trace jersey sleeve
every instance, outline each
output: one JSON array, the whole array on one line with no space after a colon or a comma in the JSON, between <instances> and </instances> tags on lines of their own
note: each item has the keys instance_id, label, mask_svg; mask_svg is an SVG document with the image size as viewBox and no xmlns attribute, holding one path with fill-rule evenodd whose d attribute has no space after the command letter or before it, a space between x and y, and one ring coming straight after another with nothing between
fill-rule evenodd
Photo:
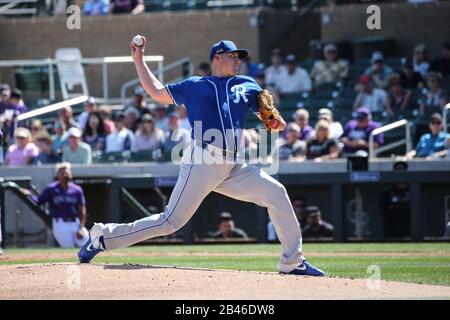
<instances>
[{"instance_id":1,"label":"jersey sleeve","mask_svg":"<svg viewBox=\"0 0 450 320\"><path fill-rule=\"evenodd\" d=\"M77 199L77 205L85 206L86 204L86 203L83 191L80 186L79 190L78 188Z\"/></svg>"},{"instance_id":2,"label":"jersey sleeve","mask_svg":"<svg viewBox=\"0 0 450 320\"><path fill-rule=\"evenodd\" d=\"M41 192L37 200L37 204L40 205L45 204L43 203L49 202L51 194L51 188L47 187Z\"/></svg>"},{"instance_id":3,"label":"jersey sleeve","mask_svg":"<svg viewBox=\"0 0 450 320\"><path fill-rule=\"evenodd\" d=\"M166 85L166 89L172 99L173 103L177 105L186 104L188 100L188 96L190 92L191 87L192 88L193 79L192 77L179 82Z\"/></svg>"}]
</instances>

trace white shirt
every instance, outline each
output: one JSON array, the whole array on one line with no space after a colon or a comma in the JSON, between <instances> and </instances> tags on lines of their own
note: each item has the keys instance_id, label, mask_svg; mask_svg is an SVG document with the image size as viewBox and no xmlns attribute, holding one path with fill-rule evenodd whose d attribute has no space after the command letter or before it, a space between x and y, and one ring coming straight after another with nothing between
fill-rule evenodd
<instances>
[{"instance_id":1,"label":"white shirt","mask_svg":"<svg viewBox=\"0 0 450 320\"><path fill-rule=\"evenodd\" d=\"M287 68L285 65L281 65L277 67L273 66L268 67L265 72L265 83L268 85L275 85L277 81L277 80L282 73L287 72Z\"/></svg>"},{"instance_id":2,"label":"white shirt","mask_svg":"<svg viewBox=\"0 0 450 320\"><path fill-rule=\"evenodd\" d=\"M286 67L286 70L280 73L280 74L276 80L275 86L277 90L281 93L291 93L305 91L310 91L312 88L312 84L309 75L305 69L297 67L293 73L289 74Z\"/></svg>"},{"instance_id":3,"label":"white shirt","mask_svg":"<svg viewBox=\"0 0 450 320\"><path fill-rule=\"evenodd\" d=\"M372 94L362 93L361 106L361 107L365 107L367 108L372 112L382 112L386 110L386 100L387 96L385 91L381 89L375 88L374 88L372 92Z\"/></svg>"},{"instance_id":4,"label":"white shirt","mask_svg":"<svg viewBox=\"0 0 450 320\"><path fill-rule=\"evenodd\" d=\"M81 130L84 131L87 123L87 120L89 116L89 112L85 111L83 111L78 117L78 123Z\"/></svg>"},{"instance_id":5,"label":"white shirt","mask_svg":"<svg viewBox=\"0 0 450 320\"><path fill-rule=\"evenodd\" d=\"M330 125L329 130L330 128L330 135L332 139L338 139L342 136L343 132L343 128L341 124L342 123L336 122L332 122Z\"/></svg>"},{"instance_id":6,"label":"white shirt","mask_svg":"<svg viewBox=\"0 0 450 320\"><path fill-rule=\"evenodd\" d=\"M124 151L124 146L126 139L126 138L129 134L130 138L130 146L133 144L134 140L134 135L132 131L128 129L124 128L120 131L120 132L116 130L116 131L106 136L106 148L105 152L107 153L112 152L119 152Z\"/></svg>"}]
</instances>

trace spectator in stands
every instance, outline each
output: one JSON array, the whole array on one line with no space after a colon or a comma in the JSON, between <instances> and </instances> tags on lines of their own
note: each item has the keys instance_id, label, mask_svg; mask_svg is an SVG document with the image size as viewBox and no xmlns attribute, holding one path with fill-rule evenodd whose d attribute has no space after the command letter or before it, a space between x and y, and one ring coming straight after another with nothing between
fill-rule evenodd
<instances>
[{"instance_id":1,"label":"spectator in stands","mask_svg":"<svg viewBox=\"0 0 450 320\"><path fill-rule=\"evenodd\" d=\"M142 14L145 10L144 0L111 0L110 3L110 12L114 14L119 14L130 13L133 15Z\"/></svg>"},{"instance_id":2,"label":"spectator in stands","mask_svg":"<svg viewBox=\"0 0 450 320\"><path fill-rule=\"evenodd\" d=\"M87 119L87 124L83 132L82 137L82 141L90 146L92 151L104 151L106 146L106 133L103 125L102 124L102 120L101 116L99 112L94 111L90 113Z\"/></svg>"},{"instance_id":3,"label":"spectator in stands","mask_svg":"<svg viewBox=\"0 0 450 320\"><path fill-rule=\"evenodd\" d=\"M129 108L127 108L124 112L125 117L124 121L125 127L133 132L134 132L138 129L140 122L140 115L138 111L133 107Z\"/></svg>"},{"instance_id":4,"label":"spectator in stands","mask_svg":"<svg viewBox=\"0 0 450 320\"><path fill-rule=\"evenodd\" d=\"M272 52L271 57L271 61L272 65L267 68L265 72L265 81L266 85L275 87L277 82L278 82L278 78L282 74L286 72L286 67L283 63L283 58L280 50L275 48Z\"/></svg>"},{"instance_id":5,"label":"spectator in stands","mask_svg":"<svg viewBox=\"0 0 450 320\"><path fill-rule=\"evenodd\" d=\"M161 149L164 141L164 133L161 129L156 128L154 119L152 115L148 114L144 114L141 119L142 121L141 125L136 134L131 146L131 151L134 152L149 150Z\"/></svg>"},{"instance_id":6,"label":"spectator in stands","mask_svg":"<svg viewBox=\"0 0 450 320\"><path fill-rule=\"evenodd\" d=\"M414 72L412 61L409 59L404 59L402 63L403 69L401 74L400 77L401 86L406 89L409 89L413 90L414 89L421 88L424 86L423 79L420 73L415 71Z\"/></svg>"},{"instance_id":7,"label":"spectator in stands","mask_svg":"<svg viewBox=\"0 0 450 320\"><path fill-rule=\"evenodd\" d=\"M307 223L306 219L307 217L305 209L306 208L307 200L303 195L297 195L292 198L292 199L291 203L298 222L299 222L299 225L302 230L306 227L307 227ZM277 240L277 236L272 222L270 220L267 226L268 236L268 240L271 241L275 241Z\"/></svg>"},{"instance_id":8,"label":"spectator in stands","mask_svg":"<svg viewBox=\"0 0 450 320\"><path fill-rule=\"evenodd\" d=\"M22 91L18 89L13 89L9 94L9 98L6 102L5 108L9 111L4 112L9 114L8 118L5 124L7 129L8 135L7 134L8 141L13 139L15 130L15 118L21 114L28 112L28 108L27 107L22 99ZM29 127L29 121L22 121L18 123L18 127Z\"/></svg>"},{"instance_id":9,"label":"spectator in stands","mask_svg":"<svg viewBox=\"0 0 450 320\"><path fill-rule=\"evenodd\" d=\"M73 111L72 107L68 106L67 107L60 109L58 113L59 118L60 122L64 124L66 129L67 130L68 130L73 127L78 128L79 128L79 124L74 120L73 115Z\"/></svg>"},{"instance_id":10,"label":"spectator in stands","mask_svg":"<svg viewBox=\"0 0 450 320\"><path fill-rule=\"evenodd\" d=\"M17 144L12 144L8 149L5 158L5 165L12 166L22 166L27 165L32 163L34 157L36 157L39 153L38 147L33 143L30 131L27 129L22 127L18 127L14 132L14 136Z\"/></svg>"},{"instance_id":11,"label":"spectator in stands","mask_svg":"<svg viewBox=\"0 0 450 320\"><path fill-rule=\"evenodd\" d=\"M68 145L63 147L63 153L62 160L65 162L80 164L91 164L92 160L92 152L91 147L87 144L81 141L82 134L79 128L73 127L68 130Z\"/></svg>"},{"instance_id":12,"label":"spectator in stands","mask_svg":"<svg viewBox=\"0 0 450 320\"><path fill-rule=\"evenodd\" d=\"M302 140L307 141L311 140L314 135L314 130L309 124L309 112L305 109L299 109L294 113L293 118L295 122L300 128L300 132L299 139Z\"/></svg>"},{"instance_id":13,"label":"spectator in stands","mask_svg":"<svg viewBox=\"0 0 450 320\"><path fill-rule=\"evenodd\" d=\"M356 114L355 119L348 122L344 128L344 132L340 140L344 145L343 151L345 155L352 155L361 150L367 152L369 148L369 136L372 131L380 126L380 124L376 122L371 120L371 114L369 109L363 107L356 110ZM382 145L384 141L384 137L382 133L374 137L374 144L375 148Z\"/></svg>"},{"instance_id":14,"label":"spectator in stands","mask_svg":"<svg viewBox=\"0 0 450 320\"><path fill-rule=\"evenodd\" d=\"M430 65L428 59L428 50L426 45L422 43L418 44L414 49L413 59L412 59L414 71L420 73L422 77L425 77L428 72L429 67Z\"/></svg>"},{"instance_id":15,"label":"spectator in stands","mask_svg":"<svg viewBox=\"0 0 450 320\"><path fill-rule=\"evenodd\" d=\"M168 128L164 132L163 147L165 152L169 152L177 145L181 142L183 148L191 139L190 136L190 132L180 127L179 115L175 112L171 112L168 117Z\"/></svg>"},{"instance_id":16,"label":"spectator in stands","mask_svg":"<svg viewBox=\"0 0 450 320\"><path fill-rule=\"evenodd\" d=\"M383 233L385 238L406 237L410 235L410 216L411 204L410 185L406 183L395 183L382 191L380 197L380 210L383 220ZM408 163L404 161L396 161L393 166L393 171L397 172L408 171Z\"/></svg>"},{"instance_id":17,"label":"spectator in stands","mask_svg":"<svg viewBox=\"0 0 450 320\"><path fill-rule=\"evenodd\" d=\"M110 118L111 111L109 107L105 106L100 106L98 110L102 118L102 121L105 131L106 134L109 134L115 131L115 125L113 121Z\"/></svg>"},{"instance_id":18,"label":"spectator in stands","mask_svg":"<svg viewBox=\"0 0 450 320\"><path fill-rule=\"evenodd\" d=\"M68 134L66 130L65 124L58 120L56 120L54 124L54 130L55 134L52 137L52 149L56 154L61 155L62 155L62 150L64 146L68 144Z\"/></svg>"},{"instance_id":19,"label":"spectator in stands","mask_svg":"<svg viewBox=\"0 0 450 320\"><path fill-rule=\"evenodd\" d=\"M432 61L429 70L438 73L443 77L446 77L450 75L450 42L447 42L443 44L441 52L441 56L437 58Z\"/></svg>"},{"instance_id":20,"label":"spectator in stands","mask_svg":"<svg viewBox=\"0 0 450 320\"><path fill-rule=\"evenodd\" d=\"M429 72L426 78L426 82L427 88L426 93L423 97L419 99L419 105L420 115L425 117L431 112L436 112L442 110L448 101L448 97L446 92L441 88L440 83L440 75L434 72Z\"/></svg>"},{"instance_id":21,"label":"spectator in stands","mask_svg":"<svg viewBox=\"0 0 450 320\"><path fill-rule=\"evenodd\" d=\"M222 212L219 217L219 221L218 230L210 233L210 237L218 239L230 239L234 238L241 239L249 239L245 231L241 229L236 227L234 220L232 216L229 212Z\"/></svg>"},{"instance_id":22,"label":"spectator in stands","mask_svg":"<svg viewBox=\"0 0 450 320\"><path fill-rule=\"evenodd\" d=\"M180 122L180 126L181 128L186 130L190 133L192 129L188 119L187 111L185 106L183 105L178 105L180 106L176 106L175 112L177 112L179 116Z\"/></svg>"},{"instance_id":23,"label":"spectator in stands","mask_svg":"<svg viewBox=\"0 0 450 320\"><path fill-rule=\"evenodd\" d=\"M123 112L117 112L114 117L114 121L116 130L108 135L107 134L106 141L106 153L116 152L120 152L130 150L132 145L135 138L133 132L125 127L124 122L125 116Z\"/></svg>"},{"instance_id":24,"label":"spectator in stands","mask_svg":"<svg viewBox=\"0 0 450 320\"><path fill-rule=\"evenodd\" d=\"M304 238L328 238L333 236L333 225L321 219L321 213L320 209L316 206L308 206L305 211L306 211L307 220L307 224L303 230L302 234Z\"/></svg>"},{"instance_id":25,"label":"spectator in stands","mask_svg":"<svg viewBox=\"0 0 450 320\"><path fill-rule=\"evenodd\" d=\"M257 73L259 69L258 64L252 62L250 56L246 56L245 58L241 59L241 63L239 67L239 74L242 75L248 76L254 78Z\"/></svg>"},{"instance_id":26,"label":"spectator in stands","mask_svg":"<svg viewBox=\"0 0 450 320\"><path fill-rule=\"evenodd\" d=\"M71 167L70 163L65 162L57 165L56 168L57 181L50 183L41 193L38 198L31 196L38 206L49 202L49 212L52 219L52 226L53 234L60 247L67 248L80 247L85 244L89 237L88 231L85 227L87 213L86 212L86 202L82 188L71 181L72 179ZM21 189L27 195L31 195L30 190Z\"/></svg>"},{"instance_id":27,"label":"spectator in stands","mask_svg":"<svg viewBox=\"0 0 450 320\"><path fill-rule=\"evenodd\" d=\"M211 74L211 66L209 62L203 62L198 65L198 69L197 72L198 76L202 77L206 76L210 76Z\"/></svg>"},{"instance_id":28,"label":"spectator in stands","mask_svg":"<svg viewBox=\"0 0 450 320\"><path fill-rule=\"evenodd\" d=\"M372 53L371 63L373 64L368 68L366 69L364 74L369 76L373 82L375 88L383 89L385 86L385 82L387 78L393 71L389 66L385 65L384 61L384 57L382 53L378 51Z\"/></svg>"},{"instance_id":29,"label":"spectator in stands","mask_svg":"<svg viewBox=\"0 0 450 320\"><path fill-rule=\"evenodd\" d=\"M275 87L270 85L267 85L265 81L265 74L264 69L260 67L254 78L255 80L262 89L266 89L267 90L273 95L274 99L275 105L279 106L279 102L280 100L278 94L278 93Z\"/></svg>"},{"instance_id":30,"label":"spectator in stands","mask_svg":"<svg viewBox=\"0 0 450 320\"><path fill-rule=\"evenodd\" d=\"M399 75L394 73L389 76L387 82L388 92L386 102L386 109L388 113L391 117L396 117L409 110L411 102L411 91L403 88L401 84Z\"/></svg>"},{"instance_id":31,"label":"spectator in stands","mask_svg":"<svg viewBox=\"0 0 450 320\"><path fill-rule=\"evenodd\" d=\"M381 113L386 110L386 104L387 96L386 92L382 89L378 88L374 88L372 78L371 80L370 76L365 74L366 75L361 75L359 80L360 88L358 95L357 95L353 104L353 109L357 109L362 107L366 107L372 112L376 112Z\"/></svg>"},{"instance_id":32,"label":"spectator in stands","mask_svg":"<svg viewBox=\"0 0 450 320\"><path fill-rule=\"evenodd\" d=\"M145 90L141 87L139 86L134 89L133 94L133 98L132 102L127 105L124 110L126 113L128 109L132 109L136 114L138 119L142 114L146 113L150 113L150 111L147 107L147 104L144 98Z\"/></svg>"},{"instance_id":33,"label":"spectator in stands","mask_svg":"<svg viewBox=\"0 0 450 320\"><path fill-rule=\"evenodd\" d=\"M39 150L39 154L33 159L33 164L41 165L42 164L53 164L61 162L61 159L59 155L55 153L52 149L52 140L49 134L42 132L35 137L36 144Z\"/></svg>"},{"instance_id":34,"label":"spectator in stands","mask_svg":"<svg viewBox=\"0 0 450 320\"><path fill-rule=\"evenodd\" d=\"M84 4L84 12L83 10L84 15L89 16L93 16L108 15L110 11L109 6L109 0L87 0Z\"/></svg>"},{"instance_id":35,"label":"spectator in stands","mask_svg":"<svg viewBox=\"0 0 450 320\"><path fill-rule=\"evenodd\" d=\"M152 113L154 117L155 123L156 128L161 129L159 130L166 131L168 128L168 123L169 119L166 115L167 109L167 105L159 104L159 103L154 105L154 108L152 108Z\"/></svg>"},{"instance_id":36,"label":"spectator in stands","mask_svg":"<svg viewBox=\"0 0 450 320\"><path fill-rule=\"evenodd\" d=\"M307 159L314 159L314 161L320 161L324 160L335 159L339 157L340 150L336 141L330 137L329 127L330 125L327 120L322 119L318 121L315 127L315 134L314 138L307 143L306 151L306 155Z\"/></svg>"},{"instance_id":37,"label":"spectator in stands","mask_svg":"<svg viewBox=\"0 0 450 320\"><path fill-rule=\"evenodd\" d=\"M430 159L436 157L435 153L438 153L446 148L446 140L450 137L447 133L443 131L443 121L442 117L440 113L435 113L430 116L429 127L431 132L426 134L422 135L419 141L416 146L415 150L412 150L406 154L406 158L410 159L414 157L420 157Z\"/></svg>"},{"instance_id":38,"label":"spectator in stands","mask_svg":"<svg viewBox=\"0 0 450 320\"><path fill-rule=\"evenodd\" d=\"M0 84L0 114L2 114L5 110L9 100L11 92L10 86L7 84Z\"/></svg>"},{"instance_id":39,"label":"spectator in stands","mask_svg":"<svg viewBox=\"0 0 450 320\"><path fill-rule=\"evenodd\" d=\"M88 117L90 113L97 111L97 105L95 97L89 97L87 101L85 102L84 106L84 110L78 117L78 122L79 128L83 131L85 130L87 122Z\"/></svg>"},{"instance_id":40,"label":"spectator in stands","mask_svg":"<svg viewBox=\"0 0 450 320\"><path fill-rule=\"evenodd\" d=\"M329 128L330 138L338 140L342 135L343 133L343 128L340 122L336 121L334 121L333 114L331 110L327 108L320 108L318 112L318 118L319 120L323 119L329 122Z\"/></svg>"},{"instance_id":41,"label":"spectator in stands","mask_svg":"<svg viewBox=\"0 0 450 320\"><path fill-rule=\"evenodd\" d=\"M37 119L33 119L31 122L30 130L32 135L33 140L35 140L36 136L42 134L50 135L49 134L47 130L43 124L41 120Z\"/></svg>"},{"instance_id":42,"label":"spectator in stands","mask_svg":"<svg viewBox=\"0 0 450 320\"><path fill-rule=\"evenodd\" d=\"M311 80L306 70L297 66L296 56L290 53L286 58L286 71L281 73L277 78L275 84L277 91L281 94L288 93L292 93L306 91L310 91L312 88Z\"/></svg>"},{"instance_id":43,"label":"spectator in stands","mask_svg":"<svg viewBox=\"0 0 450 320\"><path fill-rule=\"evenodd\" d=\"M348 62L338 57L338 50L335 44L327 44L323 49L324 56L325 60L320 60L315 62L311 71L310 75L314 82L315 87L317 87L324 83L344 81L346 77L347 79L349 69Z\"/></svg>"},{"instance_id":44,"label":"spectator in stands","mask_svg":"<svg viewBox=\"0 0 450 320\"><path fill-rule=\"evenodd\" d=\"M300 127L295 123L289 123L286 128L286 138L282 139L272 152L269 160L276 160L292 162L299 162L305 160L306 148L306 142L299 139L300 131Z\"/></svg>"}]
</instances>

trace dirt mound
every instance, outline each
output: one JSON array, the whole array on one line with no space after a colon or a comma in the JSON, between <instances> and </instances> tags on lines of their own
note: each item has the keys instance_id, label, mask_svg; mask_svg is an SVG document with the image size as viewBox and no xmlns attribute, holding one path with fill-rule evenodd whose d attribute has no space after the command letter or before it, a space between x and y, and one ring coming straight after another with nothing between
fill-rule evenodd
<instances>
[{"instance_id":1,"label":"dirt mound","mask_svg":"<svg viewBox=\"0 0 450 320\"><path fill-rule=\"evenodd\" d=\"M327 277L317 278L283 275L275 273L263 272L234 271L156 266L96 264L85 265L59 263L56 264L10 265L0 266L0 299L197 299L347 299L373 299L450 298L450 287L381 281L378 289L369 289L365 279L348 279Z\"/></svg>"}]
</instances>

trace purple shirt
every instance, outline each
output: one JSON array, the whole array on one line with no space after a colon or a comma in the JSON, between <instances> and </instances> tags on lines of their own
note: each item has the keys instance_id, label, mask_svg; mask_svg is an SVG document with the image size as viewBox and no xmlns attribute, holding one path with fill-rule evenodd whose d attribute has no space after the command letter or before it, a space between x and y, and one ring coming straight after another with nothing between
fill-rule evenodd
<instances>
[{"instance_id":1,"label":"purple shirt","mask_svg":"<svg viewBox=\"0 0 450 320\"><path fill-rule=\"evenodd\" d=\"M373 121L369 121L367 128L358 128L358 122L355 120L350 120L346 125L342 137L346 137L352 140L357 140L361 139L367 142L369 141L369 136L371 132L375 129L380 127L379 123ZM354 153L360 150L367 150L367 148L355 148L344 146L344 153ZM378 143L378 145L382 145L384 141L383 134L379 134L374 137L374 142Z\"/></svg>"},{"instance_id":2,"label":"purple shirt","mask_svg":"<svg viewBox=\"0 0 450 320\"><path fill-rule=\"evenodd\" d=\"M39 205L49 202L49 208L50 214L52 218L76 218L79 216L78 205L85 206L85 201L84 194L82 188L74 183L69 182L67 190L64 190L61 186L58 180L49 184L42 192L39 197L37 201Z\"/></svg>"},{"instance_id":3,"label":"purple shirt","mask_svg":"<svg viewBox=\"0 0 450 320\"><path fill-rule=\"evenodd\" d=\"M307 125L305 127L301 128L299 139L302 140L308 141L309 140L312 138L312 134L314 130L311 126Z\"/></svg>"}]
</instances>

